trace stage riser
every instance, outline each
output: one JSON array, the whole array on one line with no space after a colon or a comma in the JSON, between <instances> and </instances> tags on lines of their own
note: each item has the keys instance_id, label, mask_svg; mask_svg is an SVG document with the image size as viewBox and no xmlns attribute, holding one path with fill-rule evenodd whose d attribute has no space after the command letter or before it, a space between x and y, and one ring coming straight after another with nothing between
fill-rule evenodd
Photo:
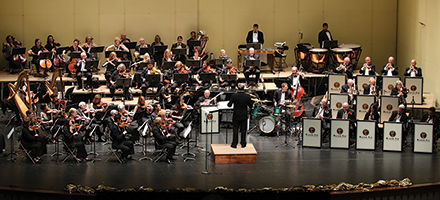
<instances>
[{"instance_id":1,"label":"stage riser","mask_svg":"<svg viewBox=\"0 0 440 200\"><path fill-rule=\"evenodd\" d=\"M257 156L255 155L217 155L217 156L213 154L213 158L214 158L216 164L225 164L244 163L256 163L257 159Z\"/></svg>"}]
</instances>

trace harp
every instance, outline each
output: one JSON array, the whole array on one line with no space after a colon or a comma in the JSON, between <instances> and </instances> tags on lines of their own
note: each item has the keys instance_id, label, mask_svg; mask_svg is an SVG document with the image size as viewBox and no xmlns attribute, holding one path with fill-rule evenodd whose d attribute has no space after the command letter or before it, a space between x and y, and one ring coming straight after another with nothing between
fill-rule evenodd
<instances>
[{"instance_id":1,"label":"harp","mask_svg":"<svg viewBox=\"0 0 440 200\"><path fill-rule=\"evenodd\" d=\"M8 87L10 91L10 95L14 97L11 98L13 98L16 105L23 120L24 119L27 117L27 112L29 109L25 102L23 100L17 93L17 92L20 88L21 82L24 77L28 86L29 84L28 70L23 70L19 75L17 81L15 85L11 83L8 84ZM29 96L30 92L30 87L27 87L27 93ZM29 98L30 100L30 95Z\"/></svg>"},{"instance_id":2,"label":"harp","mask_svg":"<svg viewBox=\"0 0 440 200\"><path fill-rule=\"evenodd\" d=\"M54 93L54 89L56 81L56 80L59 76L60 80L60 82L61 86L60 88L62 95L63 99L64 97L64 89L62 78L63 72L62 74L62 69L57 69L53 74L51 83L50 83L46 80L44 85L45 85L46 90L48 91L48 95L49 95L51 101L53 101L52 96Z\"/></svg>"}]
</instances>

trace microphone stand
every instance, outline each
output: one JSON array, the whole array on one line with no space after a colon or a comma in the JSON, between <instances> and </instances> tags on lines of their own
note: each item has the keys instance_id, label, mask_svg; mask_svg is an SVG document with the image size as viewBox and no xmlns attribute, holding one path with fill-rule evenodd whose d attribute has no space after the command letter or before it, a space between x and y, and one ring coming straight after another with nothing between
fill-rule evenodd
<instances>
[{"instance_id":1,"label":"microphone stand","mask_svg":"<svg viewBox=\"0 0 440 200\"><path fill-rule=\"evenodd\" d=\"M205 171L202 171L203 176L204 175L208 175L212 173L209 171L208 170L208 162L207 164L208 156L208 114L209 113L205 112L205 118L206 116L205 121L206 121L205 126L206 141L204 142L206 143L205 146L206 150L205 148ZM212 129L211 130L212 132Z\"/></svg>"},{"instance_id":2,"label":"microphone stand","mask_svg":"<svg viewBox=\"0 0 440 200\"><path fill-rule=\"evenodd\" d=\"M92 163L96 163L94 162L99 161L101 160L96 158L96 156L100 155L97 153L96 152L96 140L93 140L93 145L92 143L93 147L93 153L88 153L90 154L88 155L93 154L93 158L94 157L92 161ZM98 126L95 126L89 135L91 137L94 133L97 127Z\"/></svg>"},{"instance_id":3,"label":"microphone stand","mask_svg":"<svg viewBox=\"0 0 440 200\"><path fill-rule=\"evenodd\" d=\"M289 144L287 140L288 129L289 131L290 129L290 120L291 116L288 114L287 110L285 110L285 118L287 118L287 125L285 133L284 141L283 143L276 146L275 148L279 147L280 146L292 146L290 147L295 148L294 146ZM295 125L295 132L296 130L296 123ZM284 105L283 107L286 109L286 107Z\"/></svg>"},{"instance_id":4,"label":"microphone stand","mask_svg":"<svg viewBox=\"0 0 440 200\"><path fill-rule=\"evenodd\" d=\"M57 139L55 142L55 152L50 156L53 157L56 155L56 160L58 164L59 162L59 155L61 155L63 154L59 152L59 142ZM55 140L56 138L56 137L58 134L61 128L61 125L57 130L53 137Z\"/></svg>"}]
</instances>

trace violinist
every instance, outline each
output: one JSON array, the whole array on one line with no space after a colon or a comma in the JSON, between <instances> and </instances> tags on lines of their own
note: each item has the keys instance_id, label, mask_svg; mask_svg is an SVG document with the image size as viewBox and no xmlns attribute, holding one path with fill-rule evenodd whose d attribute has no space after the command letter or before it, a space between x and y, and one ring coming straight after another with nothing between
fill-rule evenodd
<instances>
[{"instance_id":1,"label":"violinist","mask_svg":"<svg viewBox=\"0 0 440 200\"><path fill-rule=\"evenodd\" d=\"M410 67L406 68L404 75L404 76L415 77L422 77L422 69L418 67L416 67L417 64L415 59L412 59L411 62Z\"/></svg>"},{"instance_id":2,"label":"violinist","mask_svg":"<svg viewBox=\"0 0 440 200\"><path fill-rule=\"evenodd\" d=\"M255 77L254 82L256 86L258 86L258 82L260 75L260 71L259 66L246 66L246 60L258 60L260 56L256 55L255 56L255 51L253 47L249 48L249 55L245 56L243 65L244 67L243 71L244 71L245 78L248 86L250 85L250 81L251 81L249 77L251 75L255 75Z\"/></svg>"},{"instance_id":3,"label":"violinist","mask_svg":"<svg viewBox=\"0 0 440 200\"><path fill-rule=\"evenodd\" d=\"M6 38L6 42L4 43L3 44L3 53L6 53L6 58L9 62L9 69L11 74L13 72L11 71L15 68L19 67L14 62L14 57L12 54L13 47L14 48L19 47L23 44L21 42L15 39L12 35L8 35ZM23 69L22 67L21 69Z\"/></svg>"},{"instance_id":4,"label":"violinist","mask_svg":"<svg viewBox=\"0 0 440 200\"><path fill-rule=\"evenodd\" d=\"M203 61L203 63L202 68L201 68L197 71L197 75L195 76L196 80L200 86L209 87L211 86L212 82L213 81L204 81L200 80L200 78L201 74L212 73L216 73L215 69L212 69L210 65L208 65L206 61Z\"/></svg>"},{"instance_id":5,"label":"violinist","mask_svg":"<svg viewBox=\"0 0 440 200\"><path fill-rule=\"evenodd\" d=\"M173 44L172 43L172 48L170 49L181 48L186 49L187 47L187 45L183 43L182 44L183 38L182 36L178 36L177 38L177 42ZM186 56L184 55L176 55L175 60L180 61L183 63L187 62L186 61Z\"/></svg>"},{"instance_id":6,"label":"violinist","mask_svg":"<svg viewBox=\"0 0 440 200\"><path fill-rule=\"evenodd\" d=\"M91 69L86 69L86 61L89 61L89 59L87 59L87 54L84 52L82 52L81 55L81 60L79 60L75 66L76 70L76 75L78 87L78 90L83 89L83 82L82 77L85 76L86 78L86 84L85 89L89 89L91 87L92 79L92 73Z\"/></svg>"},{"instance_id":7,"label":"violinist","mask_svg":"<svg viewBox=\"0 0 440 200\"><path fill-rule=\"evenodd\" d=\"M28 52L29 56L33 56L32 57L31 63L35 65L36 66L37 76L43 76L40 73L39 55L39 53L44 51L44 48L41 43L41 40L37 38L34 43L35 44ZM47 73L45 70L45 75L47 75Z\"/></svg>"},{"instance_id":8,"label":"violinist","mask_svg":"<svg viewBox=\"0 0 440 200\"><path fill-rule=\"evenodd\" d=\"M121 117L121 122L119 125L120 128L125 128L123 129L127 131L127 137L131 140L136 144L139 144L140 137L140 133L137 131L137 127L133 124L132 124L134 113L135 112L128 112L126 109L124 104L122 103L121 103L117 106L119 113L119 114Z\"/></svg>"},{"instance_id":9,"label":"violinist","mask_svg":"<svg viewBox=\"0 0 440 200\"><path fill-rule=\"evenodd\" d=\"M86 52L79 46L80 44L80 40L76 38L75 38L73 42L73 45L71 46L67 49L63 51L63 55L64 55L69 52ZM72 59L70 56L70 58L66 63L66 67L65 65L66 71L68 73L69 78L72 74L72 73L69 68L69 65L73 66L76 64L77 59ZM73 62L72 65L71 64L71 62Z\"/></svg>"},{"instance_id":10,"label":"violinist","mask_svg":"<svg viewBox=\"0 0 440 200\"><path fill-rule=\"evenodd\" d=\"M31 126L31 119L28 117L23 120L23 126L21 138L21 143L26 149L31 150L31 156L34 161L35 162L40 164L41 160L40 156L44 155L45 153L44 147L46 143L45 144L44 138L40 137L36 130L34 129L37 127Z\"/></svg>"},{"instance_id":11,"label":"violinist","mask_svg":"<svg viewBox=\"0 0 440 200\"><path fill-rule=\"evenodd\" d=\"M95 95L92 101L92 102L91 106L93 111L95 120L97 121L101 121L108 107L108 104L102 102L102 98L101 95L97 94L98 95Z\"/></svg>"},{"instance_id":12,"label":"violinist","mask_svg":"<svg viewBox=\"0 0 440 200\"><path fill-rule=\"evenodd\" d=\"M154 108L153 107L152 105L147 105L145 101L145 97L144 96L140 96L136 105L136 106L133 111L134 115L133 119L137 121L138 125L141 126L146 120L150 118Z\"/></svg>"},{"instance_id":13,"label":"violinist","mask_svg":"<svg viewBox=\"0 0 440 200\"><path fill-rule=\"evenodd\" d=\"M47 42L45 46L45 49L49 51L55 51L57 47L61 46L61 44L55 41L52 35L48 35L47 38Z\"/></svg>"},{"instance_id":14,"label":"violinist","mask_svg":"<svg viewBox=\"0 0 440 200\"><path fill-rule=\"evenodd\" d=\"M166 80L164 81L163 82L163 87L159 90L158 95L159 93L159 103L163 106L164 110L167 106L165 105L169 105L169 104L171 101L171 96L168 91L170 84L171 83L167 80Z\"/></svg>"},{"instance_id":15,"label":"violinist","mask_svg":"<svg viewBox=\"0 0 440 200\"><path fill-rule=\"evenodd\" d=\"M144 69L141 76L143 81L143 83L141 87L142 92L142 96L145 96L147 91L149 87L159 87L160 83L161 82L151 82L148 80L147 79L147 75L150 74L162 74L159 70L154 67L155 62L153 60L149 60L147 63L147 68L144 68Z\"/></svg>"},{"instance_id":16,"label":"violinist","mask_svg":"<svg viewBox=\"0 0 440 200\"><path fill-rule=\"evenodd\" d=\"M183 63L179 61L177 61L175 65L175 68L173 74L177 74L175 73L182 74L188 74L188 77L190 77L189 70L187 66L183 65ZM180 87L183 91L187 86L187 83L182 81L178 82L177 81L173 81L171 88L171 90L173 93L177 93L176 88Z\"/></svg>"},{"instance_id":17,"label":"violinist","mask_svg":"<svg viewBox=\"0 0 440 200\"><path fill-rule=\"evenodd\" d=\"M148 53L146 53L142 56L143 58L143 60L141 60L132 64L131 67L134 67L136 70L134 77L134 80L136 89L140 88L145 80L144 79L144 73L147 69L145 67L141 69L139 66L142 64L148 64L150 61L150 57ZM154 62L153 63L154 65Z\"/></svg>"},{"instance_id":18,"label":"violinist","mask_svg":"<svg viewBox=\"0 0 440 200\"><path fill-rule=\"evenodd\" d=\"M79 130L84 126L83 124L79 125L75 123L76 115L77 115L77 111L74 107L69 110L69 116L68 120L65 121L63 129L64 137L64 141L68 146L71 150L76 149L76 158L78 162L85 161L90 161L87 157L87 152L85 148L85 145L83 141L83 137L79 134Z\"/></svg>"},{"instance_id":19,"label":"violinist","mask_svg":"<svg viewBox=\"0 0 440 200\"><path fill-rule=\"evenodd\" d=\"M115 52L111 52L109 55L109 56L106 61L102 66L102 67L106 68L106 70L104 74L108 86L110 84L110 80L112 75L115 70L116 72L116 62L120 61L119 60L119 58L117 58L117 54Z\"/></svg>"},{"instance_id":20,"label":"violinist","mask_svg":"<svg viewBox=\"0 0 440 200\"><path fill-rule=\"evenodd\" d=\"M116 100L115 94L116 88L123 87L123 94L125 99L130 99L129 88L129 86L126 86L116 85L117 80L121 78L130 78L129 74L126 71L125 65L123 64L121 64L117 66L117 70L113 72L113 73L110 80L110 84L109 88L111 93L112 98L112 102Z\"/></svg>"},{"instance_id":21,"label":"violinist","mask_svg":"<svg viewBox=\"0 0 440 200\"><path fill-rule=\"evenodd\" d=\"M171 134L173 136L169 138L172 139L170 140L177 142L179 138L178 135L180 133L178 128L176 126L177 122L171 118L167 117L167 111L163 110L159 111L158 116L159 117L162 119L162 129Z\"/></svg>"},{"instance_id":22,"label":"violinist","mask_svg":"<svg viewBox=\"0 0 440 200\"><path fill-rule=\"evenodd\" d=\"M177 143L171 140L172 135L164 130L163 128L162 130L162 125L163 123L162 118L158 117L154 119L154 124L152 127L152 132L156 142L160 145L162 149L166 149L167 153L166 162L169 164L173 164L172 160L176 160L173 158L173 154L174 156L177 144Z\"/></svg>"},{"instance_id":23,"label":"violinist","mask_svg":"<svg viewBox=\"0 0 440 200\"><path fill-rule=\"evenodd\" d=\"M237 80L234 80L226 81L222 79L221 75L226 74L237 74L237 70L235 68L232 64L232 60L230 59L228 59L227 62L227 68L223 69L219 77L220 85L220 87L225 87L229 86L233 88L237 85Z\"/></svg>"},{"instance_id":24,"label":"violinist","mask_svg":"<svg viewBox=\"0 0 440 200\"><path fill-rule=\"evenodd\" d=\"M90 135L93 129L94 133L98 136L98 142L102 142L103 140L102 138L103 134L100 127L99 126L94 119L91 118L94 116L91 116L92 110L87 108L87 104L83 101L82 101L77 105L79 105L79 109L77 110L76 119L85 125L81 127L80 131L85 131L87 134L83 137L87 140L93 141L91 139L92 135Z\"/></svg>"},{"instance_id":25,"label":"violinist","mask_svg":"<svg viewBox=\"0 0 440 200\"><path fill-rule=\"evenodd\" d=\"M157 103L153 105L153 112L151 114L151 121L155 121L154 120L157 116L158 118L158 114L161 110L161 105L158 103Z\"/></svg>"},{"instance_id":26,"label":"violinist","mask_svg":"<svg viewBox=\"0 0 440 200\"><path fill-rule=\"evenodd\" d=\"M50 129L51 125L53 122L52 117L57 114L61 112L60 111L50 110L52 109L48 108L47 104L43 103L40 106L41 110L40 115L41 120L41 124L43 124L43 127L46 131Z\"/></svg>"},{"instance_id":27,"label":"violinist","mask_svg":"<svg viewBox=\"0 0 440 200\"><path fill-rule=\"evenodd\" d=\"M120 149L122 152L120 159L123 163L126 163L126 160L132 160L129 156L130 154L134 154L134 149L133 142L126 139L126 136L127 132L123 130L119 127L119 124L121 124L121 117L116 110L111 110L110 113L109 122L108 126L110 130L110 135L112 139L112 147L116 149Z\"/></svg>"},{"instance_id":28,"label":"violinist","mask_svg":"<svg viewBox=\"0 0 440 200\"><path fill-rule=\"evenodd\" d=\"M180 139L180 136L185 127L187 127L189 124L190 123L186 121L185 117L186 117L188 112L192 111L193 108L189 105L185 104L185 102L184 97L180 97L178 101L176 101L176 104L171 108L172 112L171 114L171 118L177 122L174 123L174 127L177 128L177 135Z\"/></svg>"}]
</instances>

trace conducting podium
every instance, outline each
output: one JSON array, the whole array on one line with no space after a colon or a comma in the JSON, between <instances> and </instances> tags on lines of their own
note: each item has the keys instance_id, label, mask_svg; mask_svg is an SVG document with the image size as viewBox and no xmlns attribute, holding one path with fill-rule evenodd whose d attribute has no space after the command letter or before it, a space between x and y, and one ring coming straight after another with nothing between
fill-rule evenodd
<instances>
[{"instance_id":1,"label":"conducting podium","mask_svg":"<svg viewBox=\"0 0 440 200\"><path fill-rule=\"evenodd\" d=\"M331 122L330 146L330 148L339 148L348 149L349 147L349 140L350 132L349 134L350 129L349 126L350 121L346 119L332 119Z\"/></svg>"},{"instance_id":2,"label":"conducting podium","mask_svg":"<svg viewBox=\"0 0 440 200\"><path fill-rule=\"evenodd\" d=\"M303 133L302 137L303 141L303 147L310 147L321 148L322 146L322 120L317 118L303 118L303 128L302 126Z\"/></svg>"},{"instance_id":3,"label":"conducting podium","mask_svg":"<svg viewBox=\"0 0 440 200\"><path fill-rule=\"evenodd\" d=\"M340 93L342 85L344 85L346 80L346 75L345 75L332 74L328 75L328 90L329 94L336 93Z\"/></svg>"},{"instance_id":4,"label":"conducting podium","mask_svg":"<svg viewBox=\"0 0 440 200\"><path fill-rule=\"evenodd\" d=\"M402 151L403 141L403 124L400 122L395 122L385 121L383 124L383 151Z\"/></svg>"},{"instance_id":5,"label":"conducting podium","mask_svg":"<svg viewBox=\"0 0 440 200\"><path fill-rule=\"evenodd\" d=\"M376 121L364 120L359 120L357 121L356 142L356 149L361 150L375 150L376 148L376 129L377 125Z\"/></svg>"},{"instance_id":6,"label":"conducting podium","mask_svg":"<svg viewBox=\"0 0 440 200\"><path fill-rule=\"evenodd\" d=\"M408 92L407 96L406 101L409 105L411 103L413 98L414 98L414 102L419 105L423 104L423 77L405 77L405 87L408 88Z\"/></svg>"},{"instance_id":7,"label":"conducting podium","mask_svg":"<svg viewBox=\"0 0 440 200\"><path fill-rule=\"evenodd\" d=\"M419 123L414 123L414 139L413 143L414 147L413 150L414 152L427 153L433 153L433 142L436 142L433 137L434 133L434 124L428 123L423 123L417 122Z\"/></svg>"}]
</instances>

